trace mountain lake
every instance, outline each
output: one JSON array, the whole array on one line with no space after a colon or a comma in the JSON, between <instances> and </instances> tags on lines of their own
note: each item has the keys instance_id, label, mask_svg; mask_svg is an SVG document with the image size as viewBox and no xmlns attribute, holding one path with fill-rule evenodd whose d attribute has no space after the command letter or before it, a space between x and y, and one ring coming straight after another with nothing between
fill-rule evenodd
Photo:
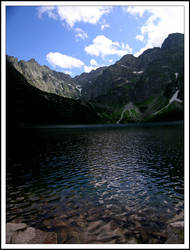
<instances>
[{"instance_id":1,"label":"mountain lake","mask_svg":"<svg viewBox=\"0 0 190 250\"><path fill-rule=\"evenodd\" d=\"M92 125L50 126L24 126L16 131L7 133L6 187L6 222L22 222L33 227L46 231L56 232L58 236L58 243L78 244L85 243L165 243L165 236L160 233L166 228L168 221L184 210L184 124L180 122L167 123L116 125Z\"/></svg>"}]
</instances>

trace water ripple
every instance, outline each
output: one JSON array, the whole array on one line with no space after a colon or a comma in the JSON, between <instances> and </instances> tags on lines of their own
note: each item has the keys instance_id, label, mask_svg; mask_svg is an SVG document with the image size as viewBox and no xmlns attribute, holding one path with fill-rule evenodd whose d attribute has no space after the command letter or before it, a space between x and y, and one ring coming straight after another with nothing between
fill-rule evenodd
<instances>
[{"instance_id":1,"label":"water ripple","mask_svg":"<svg viewBox=\"0 0 190 250\"><path fill-rule=\"evenodd\" d=\"M116 210L113 212L113 216L120 214L121 207L126 207L135 211L145 208L150 208L167 213L175 210L174 204L178 204L180 200L183 201L184 192L183 143L183 131L178 128L163 127L133 128L117 129L79 130L70 132L60 129L54 133L47 129L42 134L36 131L24 137L17 148L13 152L9 152L9 159L7 167L7 220L10 221L19 217L25 222L34 223L34 219L37 223L46 218L60 216L65 213L70 214L76 208L75 212L81 214L81 208L84 213L95 206L104 206L114 211L114 205ZM29 146L25 148L26 142Z\"/></svg>"}]
</instances>

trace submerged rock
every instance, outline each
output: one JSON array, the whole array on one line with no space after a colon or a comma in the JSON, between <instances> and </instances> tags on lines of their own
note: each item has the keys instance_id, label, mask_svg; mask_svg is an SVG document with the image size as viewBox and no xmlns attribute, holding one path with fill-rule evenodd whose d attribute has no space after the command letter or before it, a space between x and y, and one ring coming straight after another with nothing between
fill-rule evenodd
<instances>
[{"instance_id":1,"label":"submerged rock","mask_svg":"<svg viewBox=\"0 0 190 250\"><path fill-rule=\"evenodd\" d=\"M92 232L93 232L98 229L103 225L104 225L104 222L101 220L97 220L99 221L96 221L89 223L89 225L87 229L87 231Z\"/></svg>"},{"instance_id":2,"label":"submerged rock","mask_svg":"<svg viewBox=\"0 0 190 250\"><path fill-rule=\"evenodd\" d=\"M6 242L7 244L11 243L11 238L14 232L18 231L19 230L26 229L27 225L23 223L7 223L6 228Z\"/></svg>"},{"instance_id":3,"label":"submerged rock","mask_svg":"<svg viewBox=\"0 0 190 250\"><path fill-rule=\"evenodd\" d=\"M58 234L58 240L59 240L61 244L65 243L68 237L66 230L63 229L59 231Z\"/></svg>"},{"instance_id":4,"label":"submerged rock","mask_svg":"<svg viewBox=\"0 0 190 250\"><path fill-rule=\"evenodd\" d=\"M128 239L127 243L130 244L138 244L138 242L136 238L131 238L129 239Z\"/></svg>"},{"instance_id":5,"label":"submerged rock","mask_svg":"<svg viewBox=\"0 0 190 250\"><path fill-rule=\"evenodd\" d=\"M165 243L168 244L184 244L184 221L175 221L177 222L170 223L167 227L168 238Z\"/></svg>"},{"instance_id":6,"label":"submerged rock","mask_svg":"<svg viewBox=\"0 0 190 250\"><path fill-rule=\"evenodd\" d=\"M180 221L184 220L184 211L181 212L174 217L168 221L168 223L177 222L175 221Z\"/></svg>"},{"instance_id":7,"label":"submerged rock","mask_svg":"<svg viewBox=\"0 0 190 250\"><path fill-rule=\"evenodd\" d=\"M9 244L56 244L57 242L57 234L53 232L45 232L38 229L36 229L32 227L30 227L23 223L15 224L17 223L7 223L6 228L6 243Z\"/></svg>"}]
</instances>

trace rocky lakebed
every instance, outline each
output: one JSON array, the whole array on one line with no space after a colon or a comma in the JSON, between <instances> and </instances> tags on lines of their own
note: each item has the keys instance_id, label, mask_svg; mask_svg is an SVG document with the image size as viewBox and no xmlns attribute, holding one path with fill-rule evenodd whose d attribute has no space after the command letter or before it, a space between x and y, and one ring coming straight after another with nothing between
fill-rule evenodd
<instances>
[{"instance_id":1,"label":"rocky lakebed","mask_svg":"<svg viewBox=\"0 0 190 250\"><path fill-rule=\"evenodd\" d=\"M119 212L117 207L112 206L105 208L100 206L96 207L92 207L84 212L77 207L71 211L67 212L61 216L48 219L44 219L40 225L34 223L27 224L20 219L16 219L6 224L6 243L9 244L184 244L184 219L183 204L179 203L175 206L176 215L174 216L170 215L170 211L163 216L154 209L148 208L134 212L125 207L121 208Z\"/></svg>"}]
</instances>

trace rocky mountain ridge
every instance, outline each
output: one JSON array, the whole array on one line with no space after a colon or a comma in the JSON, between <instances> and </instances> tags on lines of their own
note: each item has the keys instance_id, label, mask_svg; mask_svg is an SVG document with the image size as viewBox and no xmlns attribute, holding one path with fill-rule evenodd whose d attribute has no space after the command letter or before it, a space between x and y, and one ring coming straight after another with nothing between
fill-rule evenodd
<instances>
[{"instance_id":1,"label":"rocky mountain ridge","mask_svg":"<svg viewBox=\"0 0 190 250\"><path fill-rule=\"evenodd\" d=\"M147 90L147 83L149 86L149 91L151 87L155 91L153 92L163 91L163 84L165 88L165 86L175 80L175 74L178 73L178 77L183 78L183 65L184 55L183 34L178 33L174 33L169 35L165 40L161 48L156 47L156 48L149 49L143 52L139 57L135 57L130 54L124 56L118 61L114 64L104 69L102 73L92 80L94 81L87 85L82 88L82 97L86 100L91 100L95 98L99 97L108 93L108 91L117 87L124 86L130 89L129 92L132 88L132 93L129 93L131 97L131 101L141 101L140 99L146 99L149 94ZM144 97L142 98L138 95L138 92ZM80 75L78 78L80 82ZM143 96L141 91L144 92ZM142 83L146 82L146 84Z\"/></svg>"},{"instance_id":2,"label":"rocky mountain ridge","mask_svg":"<svg viewBox=\"0 0 190 250\"><path fill-rule=\"evenodd\" d=\"M173 120L178 119L183 119L184 80L184 35L179 33L175 33L169 35L165 40L160 48L154 48L144 51L139 57L135 57L132 55L125 55L118 61L115 64L108 67L96 78L90 84L86 84L82 89L82 98L87 101L91 102L103 116L107 120L114 123L118 121L121 123L136 121L161 120L169 119ZM182 102L175 101L171 103L168 103L178 90L178 97ZM121 115L127 104L131 103L126 107L132 107L124 112L121 119Z\"/></svg>"},{"instance_id":3,"label":"rocky mountain ridge","mask_svg":"<svg viewBox=\"0 0 190 250\"><path fill-rule=\"evenodd\" d=\"M7 72L6 81L6 116L7 126L9 129L9 135L14 126L21 124L81 124L85 123L89 124L98 122L99 118L97 114L94 110L89 103L85 103L78 100L67 98L51 93L44 92L28 83L25 77L19 72L15 68L11 63L7 61L6 68L6 74Z\"/></svg>"},{"instance_id":4,"label":"rocky mountain ridge","mask_svg":"<svg viewBox=\"0 0 190 250\"><path fill-rule=\"evenodd\" d=\"M138 58L130 54L125 55L113 65L99 68L88 73L84 73L73 78L63 73L51 70L46 66L40 66L33 58L27 62L22 61L18 62L16 58L7 56L7 61L25 77L28 83L44 91L67 97L74 99L81 99L82 103L88 103L101 119L101 123L121 123L158 120L183 120L184 81L184 35L179 33L175 33L169 35L164 41L161 48L157 47L145 50Z\"/></svg>"},{"instance_id":5,"label":"rocky mountain ridge","mask_svg":"<svg viewBox=\"0 0 190 250\"><path fill-rule=\"evenodd\" d=\"M75 99L79 98L80 94L80 90L78 89L76 85L73 81L71 76L62 72L59 72L52 70L47 66L42 66L36 62L33 58L27 61L22 60L18 61L18 59L12 56L7 56L7 61L8 61L13 64L13 65L26 79L31 85L38 88L43 91L50 93L52 93L65 97L73 98Z\"/></svg>"}]
</instances>

